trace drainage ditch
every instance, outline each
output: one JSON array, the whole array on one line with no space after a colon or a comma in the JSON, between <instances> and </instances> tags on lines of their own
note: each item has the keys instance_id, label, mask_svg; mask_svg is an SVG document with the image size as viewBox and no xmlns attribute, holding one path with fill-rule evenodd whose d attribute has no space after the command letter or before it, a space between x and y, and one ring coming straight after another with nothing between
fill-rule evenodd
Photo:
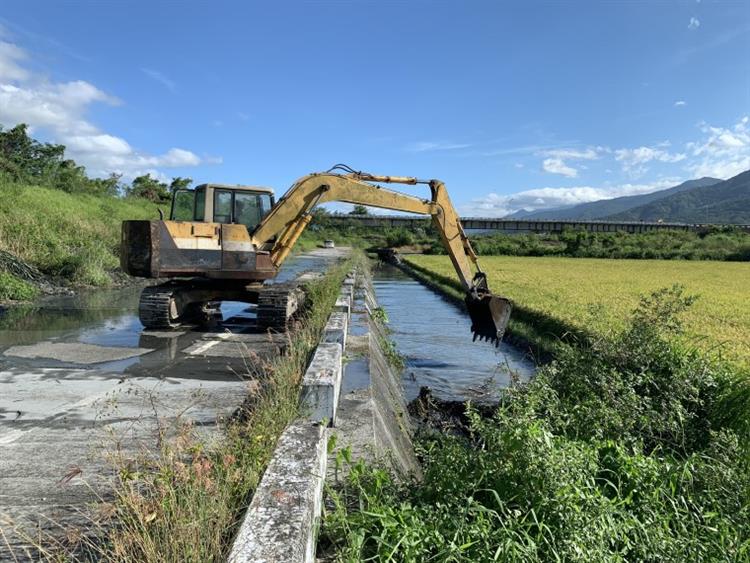
<instances>
[{"instance_id":1,"label":"drainage ditch","mask_svg":"<svg viewBox=\"0 0 750 563\"><path fill-rule=\"evenodd\" d=\"M383 264L373 271L373 286L378 303L387 316L391 339L406 362L403 376L406 399L410 401L418 397L421 388L428 387L434 396L444 401L496 402L500 390L508 386L513 378L524 381L533 375L535 367L523 352L504 342L495 348L486 343L474 342L470 331L471 323L466 313L431 289L417 281L396 267L388 264Z\"/></svg>"}]
</instances>

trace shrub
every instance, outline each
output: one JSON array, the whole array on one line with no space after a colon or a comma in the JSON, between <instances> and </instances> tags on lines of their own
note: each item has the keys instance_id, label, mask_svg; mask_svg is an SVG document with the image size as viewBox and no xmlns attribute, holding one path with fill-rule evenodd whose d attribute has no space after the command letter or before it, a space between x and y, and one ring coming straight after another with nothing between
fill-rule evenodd
<instances>
[{"instance_id":1,"label":"shrub","mask_svg":"<svg viewBox=\"0 0 750 563\"><path fill-rule=\"evenodd\" d=\"M416 239L413 233L407 229L403 228L397 228L387 231L386 236L386 243L388 247L393 247L406 246L414 244Z\"/></svg>"}]
</instances>

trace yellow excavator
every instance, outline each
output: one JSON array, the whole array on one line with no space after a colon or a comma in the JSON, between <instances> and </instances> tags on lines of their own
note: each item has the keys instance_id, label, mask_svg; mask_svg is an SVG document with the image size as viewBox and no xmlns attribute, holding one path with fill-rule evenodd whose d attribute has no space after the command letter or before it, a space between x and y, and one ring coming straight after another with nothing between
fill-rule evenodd
<instances>
[{"instance_id":1,"label":"yellow excavator","mask_svg":"<svg viewBox=\"0 0 750 563\"><path fill-rule=\"evenodd\" d=\"M169 220L134 220L122 222L121 267L130 275L164 281L143 289L139 305L139 318L147 329L173 328L204 315L211 305L221 301L238 301L257 304L258 325L264 328L282 329L304 303L304 288L295 282L264 285L264 281L274 278L300 236L312 219L312 211L318 204L337 201L431 216L466 294L465 300L472 323L473 337L498 343L507 326L512 306L508 299L492 294L442 181L396 176L385 176L356 171L345 165L337 165L324 173L315 173L299 178L277 203L272 189L254 186L201 185L191 190L177 190L173 195ZM431 198L423 199L384 188L377 184L424 184L430 187Z\"/></svg>"}]
</instances>

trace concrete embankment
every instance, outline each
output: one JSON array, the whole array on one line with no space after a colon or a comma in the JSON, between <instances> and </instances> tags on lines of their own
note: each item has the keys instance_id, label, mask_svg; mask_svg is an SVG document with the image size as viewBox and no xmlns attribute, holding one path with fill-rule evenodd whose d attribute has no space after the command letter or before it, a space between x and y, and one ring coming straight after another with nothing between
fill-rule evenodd
<instances>
[{"instance_id":1,"label":"concrete embankment","mask_svg":"<svg viewBox=\"0 0 750 563\"><path fill-rule=\"evenodd\" d=\"M238 531L229 559L230 563L253 562L314 562L324 486L327 479L332 485L337 477L332 469L337 452L346 447L354 458L376 459L388 463L397 474L419 474L419 469L411 441L411 430L399 375L393 371L381 347L385 334L383 328L373 316L376 304L368 273L360 270L348 276L321 340L304 377L300 397L302 414L284 431Z\"/></svg>"}]
</instances>

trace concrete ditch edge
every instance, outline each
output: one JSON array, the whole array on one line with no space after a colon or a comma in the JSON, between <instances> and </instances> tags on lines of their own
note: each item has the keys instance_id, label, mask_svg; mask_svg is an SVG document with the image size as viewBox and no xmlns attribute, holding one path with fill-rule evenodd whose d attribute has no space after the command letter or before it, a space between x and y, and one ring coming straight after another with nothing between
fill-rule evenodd
<instances>
[{"instance_id":1,"label":"concrete ditch edge","mask_svg":"<svg viewBox=\"0 0 750 563\"><path fill-rule=\"evenodd\" d=\"M282 433L270 462L255 493L235 539L228 561L232 563L259 562L314 563L325 481L334 484L339 475L338 469L331 469L341 448L349 448L354 457L387 461L397 474L420 474L411 441L411 430L399 377L391 368L380 346L386 330L371 316L377 305L369 277L362 271L349 273L342 286L342 291L324 329L323 336L304 377L300 397L303 414ZM337 447L328 453L329 438L335 435Z\"/></svg>"},{"instance_id":2,"label":"concrete ditch edge","mask_svg":"<svg viewBox=\"0 0 750 563\"><path fill-rule=\"evenodd\" d=\"M285 429L279 439L270 462L256 490L236 536L228 558L229 563L313 562L315 558L315 551L327 462L328 429L323 423L334 424L341 382L343 352L345 347L356 272L350 272L344 281L341 292L325 327L322 338L304 375L300 393L302 415Z\"/></svg>"}]
</instances>

